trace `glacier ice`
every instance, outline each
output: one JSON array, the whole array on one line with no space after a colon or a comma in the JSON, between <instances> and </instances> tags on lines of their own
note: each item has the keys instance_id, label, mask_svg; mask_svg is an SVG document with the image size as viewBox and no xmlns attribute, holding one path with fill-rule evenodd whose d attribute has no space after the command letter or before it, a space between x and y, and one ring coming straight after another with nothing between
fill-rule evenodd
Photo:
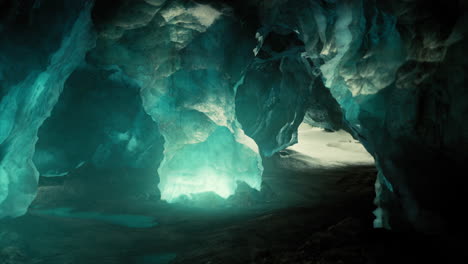
<instances>
[{"instance_id":1,"label":"glacier ice","mask_svg":"<svg viewBox=\"0 0 468 264\"><path fill-rule=\"evenodd\" d=\"M106 80L121 92L131 94L132 102L140 95L143 104L124 115L106 120L120 120L123 126L102 124L98 129L108 132L103 139L91 134L93 146L72 158L39 143L34 160L41 169L60 175L86 160L98 167L111 167L116 163L132 167L159 166L164 199L172 200L180 194L217 190L224 198L232 193L237 180L245 181L259 189L261 178L261 156L269 156L296 142L297 128L302 121L330 130L346 130L362 143L375 159L379 172L376 185L378 225L387 227L407 222L423 229L440 220L439 214L456 220L454 214L463 204L457 196L463 193L466 177L451 174L451 182L441 178L453 167L463 169L467 158L465 61L467 6L461 1L376 1L372 0L326 1L279 0L275 1L228 1L142 0L124 1L109 6L107 1L96 1L93 11L93 24L99 35L96 46L86 55L86 64L94 71L121 77L134 83L124 92L124 80ZM23 22L35 29L16 34L14 39L3 37L16 30L4 22L15 18L15 9L7 18L0 17L1 48L10 52L0 54L0 123L0 197L2 212L11 211L13 198L27 201L20 194L33 194L35 186L31 158L37 130L57 100L59 88L68 77L70 85L83 68L69 76L78 62L82 39L72 44L79 51L65 61L49 60L53 52L60 58L60 40L67 31L74 12L56 12L60 5L51 6L49 1L41 1ZM160 156L145 151L144 145L163 142L151 141L158 135L157 130L164 136L164 161L159 165ZM63 0L63 9L72 10L82 1ZM56 117L52 116L38 134L49 132ZM12 175L15 166L22 167L21 173ZM23 44L38 39L34 48ZM27 99L39 101L26 106ZM43 112L33 115L40 105ZM48 19L47 13L58 14ZM138 120L131 124L126 118ZM50 92L49 101L43 98Z\"/></svg>"},{"instance_id":2,"label":"glacier ice","mask_svg":"<svg viewBox=\"0 0 468 264\"><path fill-rule=\"evenodd\" d=\"M442 183L440 176L451 167L458 167L466 157L454 141L466 147L466 141L454 124L464 123L458 114L466 110L467 105L460 102L466 86L460 79L465 65L456 54L462 55L461 47L466 40L460 36L466 34L466 15L461 15L459 10L466 10L466 4L419 1L385 3L377 1L304 1L288 0L261 6L262 22L266 24L287 25L296 29L309 56L316 59L313 63L318 68L324 85L339 105L343 116L343 127L359 139L375 159L379 172L376 189L379 220L375 224L386 228L408 224L423 230L444 226L439 215L444 214L445 220L458 222L450 211L461 205L455 194L463 192L459 189ZM456 177L457 182L466 184L466 179ZM430 14L451 14L437 18Z\"/></svg>"},{"instance_id":3,"label":"glacier ice","mask_svg":"<svg viewBox=\"0 0 468 264\"><path fill-rule=\"evenodd\" d=\"M143 109L140 93L140 87L130 80L126 79L124 74L115 69L106 70L86 65L75 70L66 81L64 90L61 94L59 102L55 106L50 117L43 123L38 133L39 138L33 160L41 175L42 176L64 176L84 165L94 167L101 170L118 168L125 169L147 169L155 172L162 157L162 148L163 140L159 132L157 125Z\"/></svg>"},{"instance_id":4,"label":"glacier ice","mask_svg":"<svg viewBox=\"0 0 468 264\"><path fill-rule=\"evenodd\" d=\"M251 49L255 42L243 37L239 25L233 17L227 16L210 6L184 1L172 1L153 14L153 19L144 27L125 31L118 42L110 41L105 32L95 51L91 52L91 60L101 65L116 65L141 86L141 95L145 111L158 123L160 132L164 139L164 157L159 167L161 199L173 201L181 196L204 192L214 192L225 198L234 193L238 181L245 182L255 189L260 189L263 168L257 144L245 134L236 116L235 103L236 85L241 78L241 72L253 57Z\"/></svg>"},{"instance_id":5,"label":"glacier ice","mask_svg":"<svg viewBox=\"0 0 468 264\"><path fill-rule=\"evenodd\" d=\"M222 50L222 45L227 45L226 40L221 39L220 30L229 30L230 24L220 20L186 47L180 59L181 68L164 78L157 79L149 85L143 86L142 95L146 110L159 124L160 130L165 140L164 149L164 158L159 168L161 198L168 201L173 201L182 195L188 195L205 192L214 192L225 198L233 194L239 181L245 182L255 189L260 189L263 168L257 146L253 140L245 135L235 115L235 98L234 81L223 71L226 66L224 60L234 63L212 51Z\"/></svg>"},{"instance_id":6,"label":"glacier ice","mask_svg":"<svg viewBox=\"0 0 468 264\"><path fill-rule=\"evenodd\" d=\"M257 35L259 42L255 50L256 57L253 63L249 65L237 87L236 104L236 113L247 135L253 138L258 145L263 155L269 156L297 142L297 129L303 120L306 111L310 103L309 99L313 83L316 76L307 71L306 65L310 65L308 61L303 59L304 45L298 38L296 33L290 29L277 27L278 28L264 28Z\"/></svg>"},{"instance_id":7,"label":"glacier ice","mask_svg":"<svg viewBox=\"0 0 468 264\"><path fill-rule=\"evenodd\" d=\"M48 116L57 101L62 90L64 82L73 71L83 60L86 52L94 46L94 36L91 30L91 20L90 13L91 5L88 4L76 20L68 35L64 37L58 50L51 56L49 64L44 71L31 73L23 80L11 87L0 102L0 115L1 125L0 144L2 152L0 158L0 217L11 216L18 216L24 214L35 195L36 191L38 173L32 161L38 130L41 125Z\"/></svg>"},{"instance_id":8,"label":"glacier ice","mask_svg":"<svg viewBox=\"0 0 468 264\"><path fill-rule=\"evenodd\" d=\"M171 201L183 194L188 194L212 191L225 198L234 193L237 181L244 181L254 188L260 189L262 167L257 146L253 140L245 136L235 117L234 106L234 91L220 72L211 70L194 70L190 71L179 71L170 76L155 83L153 87L143 90L143 98L148 92L167 91L153 100L145 99L145 107L160 124L160 130L165 139L164 158L158 170L161 181L159 185L162 199Z\"/></svg>"}]
</instances>

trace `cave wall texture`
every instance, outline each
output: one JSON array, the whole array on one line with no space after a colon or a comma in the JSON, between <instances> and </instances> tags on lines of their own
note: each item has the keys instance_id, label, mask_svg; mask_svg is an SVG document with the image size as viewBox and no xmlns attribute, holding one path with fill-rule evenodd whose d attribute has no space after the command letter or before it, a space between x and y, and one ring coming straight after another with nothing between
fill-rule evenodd
<instances>
[{"instance_id":1,"label":"cave wall texture","mask_svg":"<svg viewBox=\"0 0 468 264\"><path fill-rule=\"evenodd\" d=\"M464 121L468 108L468 91L466 84L467 4L463 1L379 0L253 0L249 1L123 0L74 1L70 0L0 0L0 217L24 215L35 194L39 174L63 175L85 163L98 168L121 167L149 168L155 176L159 173L161 196L169 201L186 188L203 190L203 180L186 173L212 174L217 188L230 195L237 180L245 181L253 188L260 188L262 171L261 156L269 156L297 142L297 128L302 121L331 130L345 129L362 142L375 159L377 167L375 227L412 228L429 232L438 232L465 225L460 217L465 201L464 194L467 184L464 162L468 160L468 126ZM190 158L201 154L203 162L194 165ZM214 163L213 171L206 171L206 163ZM187 182L185 177L191 177L192 184L180 185Z\"/></svg>"}]
</instances>

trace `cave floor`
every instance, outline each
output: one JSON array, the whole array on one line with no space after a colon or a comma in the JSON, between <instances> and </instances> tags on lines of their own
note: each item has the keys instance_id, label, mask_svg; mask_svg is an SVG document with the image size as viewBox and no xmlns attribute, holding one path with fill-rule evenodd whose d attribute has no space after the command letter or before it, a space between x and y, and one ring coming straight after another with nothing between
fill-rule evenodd
<instances>
[{"instance_id":1,"label":"cave floor","mask_svg":"<svg viewBox=\"0 0 468 264\"><path fill-rule=\"evenodd\" d=\"M330 168L311 167L299 154L289 150L265 160L264 186L261 193L246 190L235 196L229 203L203 208L171 204L143 197L127 202L101 199L78 204L72 199L66 199L67 195L60 186L42 186L35 201L27 214L19 218L0 221L0 264L27 263L61 264L112 263L158 264L171 263L391 263L423 262L446 263L463 251L467 245L447 238L417 235L409 232L401 233L372 229L374 186L376 171L373 166L352 165Z\"/></svg>"}]
</instances>

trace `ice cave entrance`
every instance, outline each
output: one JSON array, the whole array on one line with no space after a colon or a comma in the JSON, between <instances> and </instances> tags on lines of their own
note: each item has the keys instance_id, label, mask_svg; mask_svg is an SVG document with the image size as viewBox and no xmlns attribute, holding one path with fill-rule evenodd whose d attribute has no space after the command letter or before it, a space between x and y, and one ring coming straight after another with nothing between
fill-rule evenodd
<instances>
[{"instance_id":1,"label":"ice cave entrance","mask_svg":"<svg viewBox=\"0 0 468 264\"><path fill-rule=\"evenodd\" d=\"M298 143L288 148L295 151L313 167L318 166L328 167L346 165L374 165L374 158L368 153L361 143L345 131L341 130L333 132L329 132L321 128L315 127L303 122L299 127L298 132Z\"/></svg>"}]
</instances>

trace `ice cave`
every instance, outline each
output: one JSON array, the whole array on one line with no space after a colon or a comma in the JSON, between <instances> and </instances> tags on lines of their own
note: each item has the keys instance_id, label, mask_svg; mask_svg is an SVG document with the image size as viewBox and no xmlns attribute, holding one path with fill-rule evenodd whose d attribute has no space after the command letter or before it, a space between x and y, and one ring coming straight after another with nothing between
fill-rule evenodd
<instances>
[{"instance_id":1,"label":"ice cave","mask_svg":"<svg viewBox=\"0 0 468 264\"><path fill-rule=\"evenodd\" d=\"M466 206L468 147L468 78L464 77L468 70L468 2L459 0L129 0L0 0L0 264L89 264L275 263L461 263L455 260L468 257L468 228L462 215Z\"/></svg>"}]
</instances>

